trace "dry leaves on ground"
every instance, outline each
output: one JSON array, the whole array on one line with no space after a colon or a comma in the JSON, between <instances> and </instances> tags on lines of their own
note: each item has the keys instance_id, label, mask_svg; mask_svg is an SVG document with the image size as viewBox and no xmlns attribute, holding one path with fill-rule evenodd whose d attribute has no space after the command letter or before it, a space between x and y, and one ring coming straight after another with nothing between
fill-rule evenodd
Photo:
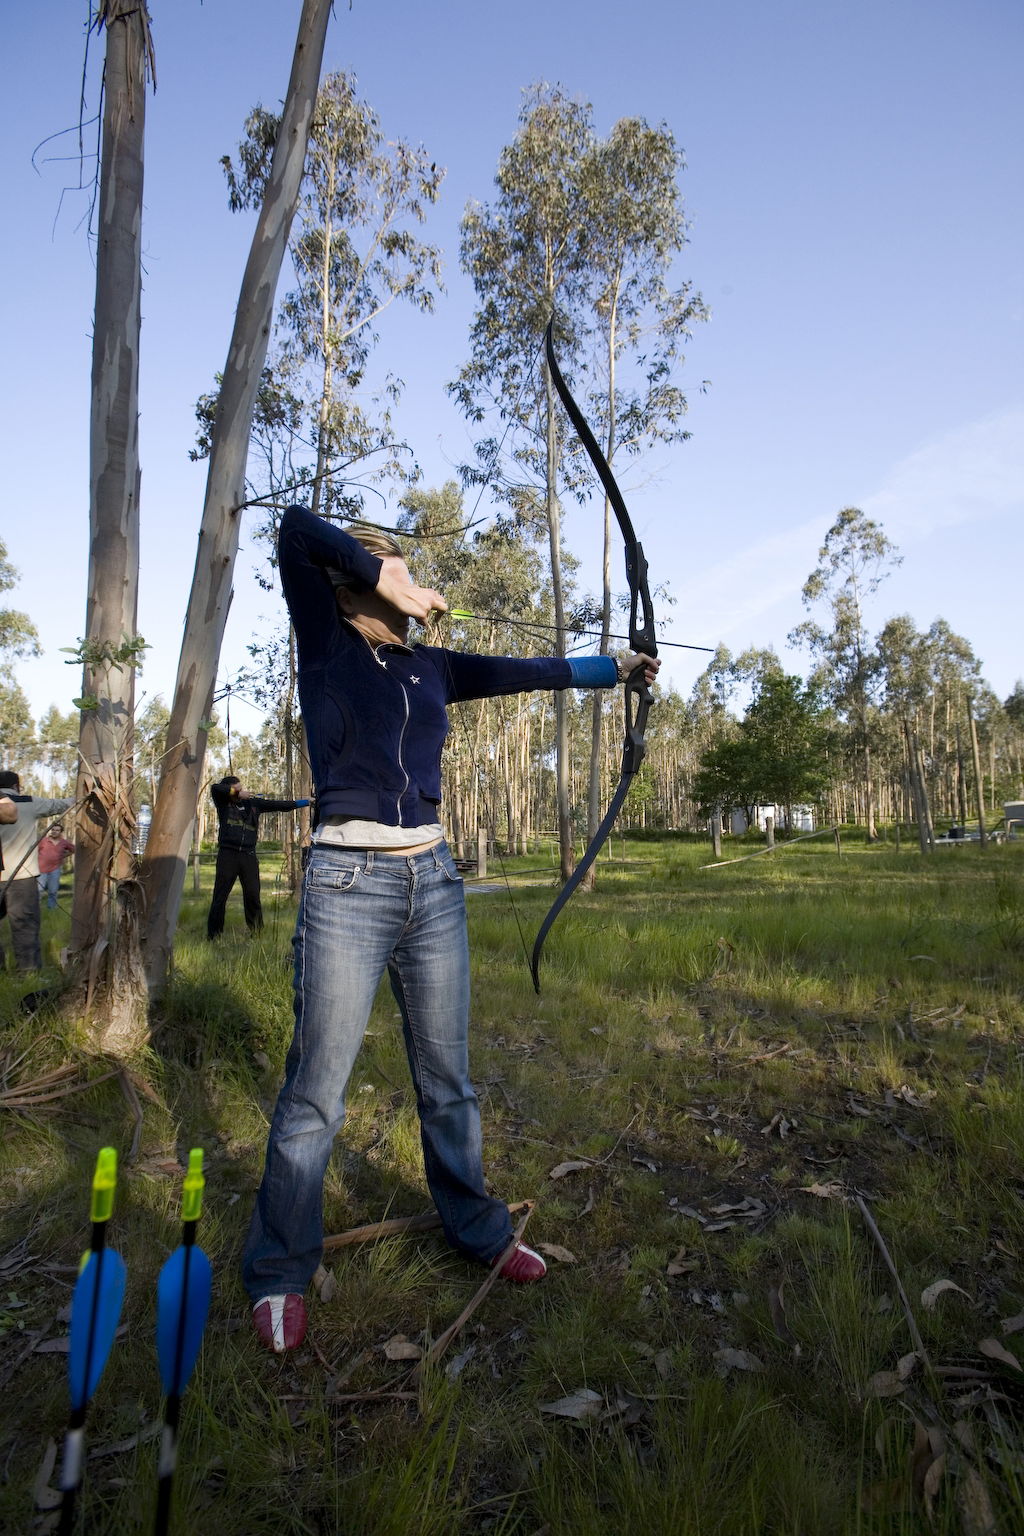
<instances>
[{"instance_id":1,"label":"dry leaves on ground","mask_svg":"<svg viewBox=\"0 0 1024 1536\"><path fill-rule=\"evenodd\" d=\"M391 1361L418 1360L422 1358L423 1351L421 1346L408 1340L404 1334L398 1334L389 1339L382 1347L385 1357Z\"/></svg>"},{"instance_id":2,"label":"dry leaves on ground","mask_svg":"<svg viewBox=\"0 0 1024 1536\"><path fill-rule=\"evenodd\" d=\"M789 1119L782 1111L778 1111L772 1117L769 1123L760 1129L760 1134L767 1137L776 1131L781 1139L785 1139L791 1130L798 1128L798 1123L795 1118Z\"/></svg>"},{"instance_id":3,"label":"dry leaves on ground","mask_svg":"<svg viewBox=\"0 0 1024 1536\"><path fill-rule=\"evenodd\" d=\"M1024 1370L1016 1356L1009 1351L992 1336L979 1342L978 1351L987 1357L1009 1366L1019 1372Z\"/></svg>"},{"instance_id":4,"label":"dry leaves on ground","mask_svg":"<svg viewBox=\"0 0 1024 1536\"><path fill-rule=\"evenodd\" d=\"M920 1357L917 1352L911 1352L898 1359L895 1370L886 1370L875 1373L866 1384L864 1391L864 1397L889 1397L901 1394L907 1382L916 1369L920 1361Z\"/></svg>"},{"instance_id":5,"label":"dry leaves on ground","mask_svg":"<svg viewBox=\"0 0 1024 1536\"><path fill-rule=\"evenodd\" d=\"M965 1290L954 1282L948 1279L938 1279L921 1292L921 1302L926 1310L933 1310L940 1296L948 1291L955 1291L971 1300L973 1300Z\"/></svg>"},{"instance_id":6,"label":"dry leaves on ground","mask_svg":"<svg viewBox=\"0 0 1024 1536\"><path fill-rule=\"evenodd\" d=\"M540 1412L548 1415L573 1419L579 1421L597 1416L604 1411L605 1405L603 1395L591 1389L581 1388L556 1401L540 1405Z\"/></svg>"},{"instance_id":7,"label":"dry leaves on ground","mask_svg":"<svg viewBox=\"0 0 1024 1536\"><path fill-rule=\"evenodd\" d=\"M617 1389L607 1397L589 1388L580 1388L553 1402L540 1405L540 1412L551 1416L565 1418L578 1422L592 1421L609 1427L613 1425L627 1427L637 1423L648 1412L645 1400L622 1389Z\"/></svg>"},{"instance_id":8,"label":"dry leaves on ground","mask_svg":"<svg viewBox=\"0 0 1024 1536\"><path fill-rule=\"evenodd\" d=\"M720 1349L714 1353L713 1357L720 1375L727 1375L730 1370L738 1370L757 1373L765 1369L763 1363L757 1356L748 1351L729 1347Z\"/></svg>"},{"instance_id":9,"label":"dry leaves on ground","mask_svg":"<svg viewBox=\"0 0 1024 1536\"><path fill-rule=\"evenodd\" d=\"M781 1281L778 1286L770 1286L768 1292L768 1304L773 1326L778 1338L790 1348L793 1361L799 1360L803 1348L790 1329L785 1314L784 1288L785 1282Z\"/></svg>"},{"instance_id":10,"label":"dry leaves on ground","mask_svg":"<svg viewBox=\"0 0 1024 1536\"><path fill-rule=\"evenodd\" d=\"M698 1256L688 1256L686 1246L678 1249L675 1255L669 1261L666 1268L666 1274L670 1277L678 1277L692 1272L700 1267L701 1261Z\"/></svg>"},{"instance_id":11,"label":"dry leaves on ground","mask_svg":"<svg viewBox=\"0 0 1024 1536\"><path fill-rule=\"evenodd\" d=\"M589 1170L594 1166L591 1160L573 1160L560 1163L549 1172L549 1179L560 1179L574 1172Z\"/></svg>"},{"instance_id":12,"label":"dry leaves on ground","mask_svg":"<svg viewBox=\"0 0 1024 1536\"><path fill-rule=\"evenodd\" d=\"M313 1284L322 1302L329 1303L335 1296L337 1289L337 1280L334 1271L321 1263L318 1267L313 1277Z\"/></svg>"},{"instance_id":13,"label":"dry leaves on ground","mask_svg":"<svg viewBox=\"0 0 1024 1536\"><path fill-rule=\"evenodd\" d=\"M537 1247L540 1252L558 1262L572 1264L578 1263L576 1256L568 1249L558 1244L538 1243Z\"/></svg>"}]
</instances>

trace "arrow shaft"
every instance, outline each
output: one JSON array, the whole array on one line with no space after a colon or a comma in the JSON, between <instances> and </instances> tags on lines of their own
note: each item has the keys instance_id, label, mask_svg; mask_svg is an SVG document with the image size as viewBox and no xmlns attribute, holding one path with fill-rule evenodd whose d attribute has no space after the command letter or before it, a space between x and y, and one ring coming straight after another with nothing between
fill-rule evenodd
<instances>
[{"instance_id":1,"label":"arrow shaft","mask_svg":"<svg viewBox=\"0 0 1024 1536\"><path fill-rule=\"evenodd\" d=\"M454 620L469 619L491 623L501 623L530 630L549 632L558 632L558 626L512 618L501 615L482 615L464 610L451 610L448 616ZM658 639L658 645L673 648L685 649L713 654L715 648ZM590 629L578 629L571 625L565 625L561 627L565 633L588 638L603 638L603 632ZM630 642L630 635L614 632L610 632L606 638Z\"/></svg>"}]
</instances>

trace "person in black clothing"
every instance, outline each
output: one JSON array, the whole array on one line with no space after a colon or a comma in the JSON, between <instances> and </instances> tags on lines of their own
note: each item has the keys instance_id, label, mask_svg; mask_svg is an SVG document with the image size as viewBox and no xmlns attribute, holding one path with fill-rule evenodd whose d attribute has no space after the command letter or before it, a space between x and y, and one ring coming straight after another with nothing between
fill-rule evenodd
<instances>
[{"instance_id":1,"label":"person in black clothing","mask_svg":"<svg viewBox=\"0 0 1024 1536\"><path fill-rule=\"evenodd\" d=\"M219 818L218 850L214 886L207 926L207 938L212 941L223 933L227 899L237 878L242 888L245 921L251 933L263 928L258 859L256 853L259 816L265 812L289 811L309 805L309 800L278 800L253 795L246 791L238 778L230 775L210 787Z\"/></svg>"}]
</instances>

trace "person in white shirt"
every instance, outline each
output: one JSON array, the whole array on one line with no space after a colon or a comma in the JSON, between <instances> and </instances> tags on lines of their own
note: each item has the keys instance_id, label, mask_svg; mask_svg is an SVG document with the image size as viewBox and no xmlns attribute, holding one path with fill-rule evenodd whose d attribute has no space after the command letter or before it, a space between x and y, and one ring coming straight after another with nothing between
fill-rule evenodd
<instances>
[{"instance_id":1,"label":"person in white shirt","mask_svg":"<svg viewBox=\"0 0 1024 1536\"><path fill-rule=\"evenodd\" d=\"M40 818L58 816L73 806L74 801L68 798L56 799L21 795L19 775L11 770L2 770L0 774L0 792L15 808L15 820L5 825L0 815L0 834L4 871L0 877L2 896L10 926L15 962L19 973L26 974L42 968L38 879L39 871L36 851L41 835L37 824ZM5 951L0 943L0 969L6 965Z\"/></svg>"}]
</instances>

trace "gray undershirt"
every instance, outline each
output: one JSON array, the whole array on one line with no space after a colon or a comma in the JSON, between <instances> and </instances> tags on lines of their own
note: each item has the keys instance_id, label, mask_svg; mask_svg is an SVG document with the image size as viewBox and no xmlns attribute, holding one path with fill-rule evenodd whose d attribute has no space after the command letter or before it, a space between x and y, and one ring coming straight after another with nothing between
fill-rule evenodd
<instances>
[{"instance_id":1,"label":"gray undershirt","mask_svg":"<svg viewBox=\"0 0 1024 1536\"><path fill-rule=\"evenodd\" d=\"M414 827L392 826L375 821L345 816L328 816L321 819L314 833L313 843L323 845L385 850L389 848L413 848L430 844L444 838L443 828L437 823Z\"/></svg>"}]
</instances>

